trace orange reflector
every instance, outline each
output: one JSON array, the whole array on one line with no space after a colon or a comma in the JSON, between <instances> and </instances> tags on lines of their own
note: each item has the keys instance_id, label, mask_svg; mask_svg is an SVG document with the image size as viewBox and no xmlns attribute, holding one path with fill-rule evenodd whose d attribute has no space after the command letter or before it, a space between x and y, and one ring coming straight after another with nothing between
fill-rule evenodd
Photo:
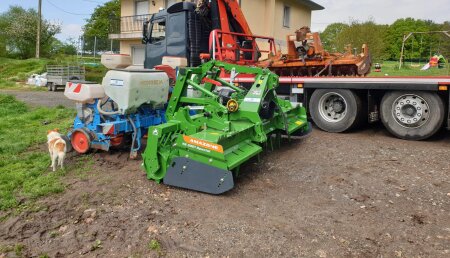
<instances>
[{"instance_id":1,"label":"orange reflector","mask_svg":"<svg viewBox=\"0 0 450 258\"><path fill-rule=\"evenodd\" d=\"M297 88L303 88L303 84L297 84Z\"/></svg>"},{"instance_id":2,"label":"orange reflector","mask_svg":"<svg viewBox=\"0 0 450 258\"><path fill-rule=\"evenodd\" d=\"M447 91L448 90L448 86L444 85L440 85L439 87L439 91Z\"/></svg>"}]
</instances>

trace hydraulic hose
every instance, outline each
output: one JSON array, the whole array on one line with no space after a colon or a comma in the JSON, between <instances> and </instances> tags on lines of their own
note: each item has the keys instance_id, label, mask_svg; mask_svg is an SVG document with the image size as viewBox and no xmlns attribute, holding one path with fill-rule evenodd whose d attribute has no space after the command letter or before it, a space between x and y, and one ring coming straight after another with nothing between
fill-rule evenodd
<instances>
[{"instance_id":1,"label":"hydraulic hose","mask_svg":"<svg viewBox=\"0 0 450 258\"><path fill-rule=\"evenodd\" d=\"M133 151L135 143L137 136L137 130L133 120L129 117L128 116L128 120L133 128L133 136L131 148L131 151Z\"/></svg>"},{"instance_id":2,"label":"hydraulic hose","mask_svg":"<svg viewBox=\"0 0 450 258\"><path fill-rule=\"evenodd\" d=\"M120 113L119 111L111 111L113 112L105 111L103 110L101 105L101 101L99 100L97 103L97 110L98 110L100 114L106 115L110 116L111 115L121 114Z\"/></svg>"}]
</instances>

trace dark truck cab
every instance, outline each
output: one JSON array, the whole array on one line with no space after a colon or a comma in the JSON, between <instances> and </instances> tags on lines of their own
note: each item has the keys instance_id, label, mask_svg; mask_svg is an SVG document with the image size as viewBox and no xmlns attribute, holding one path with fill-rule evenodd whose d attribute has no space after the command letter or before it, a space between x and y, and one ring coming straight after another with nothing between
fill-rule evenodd
<instances>
[{"instance_id":1,"label":"dark truck cab","mask_svg":"<svg viewBox=\"0 0 450 258\"><path fill-rule=\"evenodd\" d=\"M164 56L186 57L189 66L196 66L200 65L200 53L209 53L208 43L209 39L209 33L201 19L195 12L196 5L189 2L181 2L173 5L168 8L153 15L150 20L144 24L143 35L143 44L146 44L145 55L144 68L151 69L156 65L160 65Z\"/></svg>"}]
</instances>

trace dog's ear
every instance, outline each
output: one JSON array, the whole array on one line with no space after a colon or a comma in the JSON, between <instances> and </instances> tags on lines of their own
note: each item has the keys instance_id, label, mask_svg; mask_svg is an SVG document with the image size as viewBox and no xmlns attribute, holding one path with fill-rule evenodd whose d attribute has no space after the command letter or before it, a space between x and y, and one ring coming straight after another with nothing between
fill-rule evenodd
<instances>
[{"instance_id":1,"label":"dog's ear","mask_svg":"<svg viewBox=\"0 0 450 258\"><path fill-rule=\"evenodd\" d=\"M49 130L48 129L47 134L49 134L53 131L51 130Z\"/></svg>"},{"instance_id":2,"label":"dog's ear","mask_svg":"<svg viewBox=\"0 0 450 258\"><path fill-rule=\"evenodd\" d=\"M54 130L55 132L59 132L59 128L55 128Z\"/></svg>"}]
</instances>

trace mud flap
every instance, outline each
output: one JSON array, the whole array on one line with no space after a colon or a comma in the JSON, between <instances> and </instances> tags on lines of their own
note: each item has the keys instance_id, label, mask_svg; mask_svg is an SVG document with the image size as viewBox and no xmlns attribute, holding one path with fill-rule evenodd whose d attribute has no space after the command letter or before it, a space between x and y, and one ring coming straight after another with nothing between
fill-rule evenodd
<instances>
[{"instance_id":1,"label":"mud flap","mask_svg":"<svg viewBox=\"0 0 450 258\"><path fill-rule=\"evenodd\" d=\"M164 184L184 188L216 195L221 194L232 189L234 185L233 177L231 171L221 169L211 166L183 157L177 157L172 160L172 164L168 169L163 181Z\"/></svg>"}]
</instances>

